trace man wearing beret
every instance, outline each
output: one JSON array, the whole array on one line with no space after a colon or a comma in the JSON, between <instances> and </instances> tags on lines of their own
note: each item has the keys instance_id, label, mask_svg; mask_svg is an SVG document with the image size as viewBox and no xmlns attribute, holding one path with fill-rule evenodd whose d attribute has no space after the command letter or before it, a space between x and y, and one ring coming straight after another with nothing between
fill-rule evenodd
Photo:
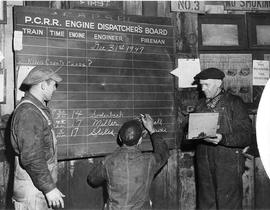
<instances>
[{"instance_id":1,"label":"man wearing beret","mask_svg":"<svg viewBox=\"0 0 270 210\"><path fill-rule=\"evenodd\" d=\"M115 150L112 154L106 157L104 163L96 165L91 169L87 178L88 184L92 186L96 186L101 184L106 181L109 196L106 209L114 210L125 209L125 210L132 209L150 209L150 205L149 190L154 176L163 165L165 164L169 157L169 151L167 145L162 138L159 133L155 132L152 119L150 115L146 114L141 117L142 123L137 120L133 120L125 122L120 129L118 136L123 145ZM151 138L154 152L153 154L149 153L142 153L138 147L142 140L142 135L143 131L142 124L147 130Z\"/></svg>"},{"instance_id":2,"label":"man wearing beret","mask_svg":"<svg viewBox=\"0 0 270 210\"><path fill-rule=\"evenodd\" d=\"M204 112L218 112L219 114L217 134L215 138L206 138L198 141L196 148L196 162L197 170L198 192L198 205L199 209L242 209L242 175L244 171L244 158L242 152L243 149L251 144L252 126L246 107L242 100L239 96L233 95L223 89L222 85L225 74L220 70L216 68L209 68L202 71L193 78L198 82L205 97L200 99L195 109L195 112L203 113ZM208 122L200 122L204 123Z\"/></svg>"},{"instance_id":3,"label":"man wearing beret","mask_svg":"<svg viewBox=\"0 0 270 210\"><path fill-rule=\"evenodd\" d=\"M24 97L16 107L13 114L11 125L11 141L15 154L14 188L13 195L13 201L16 210L26 209L29 210L41 210L50 209L54 207L64 207L63 194L56 188L57 174L56 139L54 133L52 119L50 111L46 105L51 99L52 95L56 89L57 84L63 80L50 66L35 66L29 73L23 81L21 87L27 87Z\"/></svg>"}]
</instances>

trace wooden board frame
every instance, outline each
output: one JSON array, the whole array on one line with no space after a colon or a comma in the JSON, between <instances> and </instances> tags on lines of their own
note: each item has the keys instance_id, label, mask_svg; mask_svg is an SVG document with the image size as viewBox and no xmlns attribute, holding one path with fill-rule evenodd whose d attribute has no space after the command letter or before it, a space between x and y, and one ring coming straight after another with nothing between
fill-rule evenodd
<instances>
[{"instance_id":1,"label":"wooden board frame","mask_svg":"<svg viewBox=\"0 0 270 210\"><path fill-rule=\"evenodd\" d=\"M244 15L235 15L208 14L204 15L198 15L198 42L199 50L239 50L246 49L247 45L246 29L245 24L245 19Z\"/></svg>"},{"instance_id":2,"label":"wooden board frame","mask_svg":"<svg viewBox=\"0 0 270 210\"><path fill-rule=\"evenodd\" d=\"M0 1L0 10L1 8L0 15L0 24L6 24L7 22L7 5L6 1Z\"/></svg>"},{"instance_id":3,"label":"wooden board frame","mask_svg":"<svg viewBox=\"0 0 270 210\"><path fill-rule=\"evenodd\" d=\"M247 23L249 39L248 42L250 48L253 49L270 49L270 40L269 36L270 32L270 14L268 13L255 14L253 13L248 13L247 16Z\"/></svg>"}]
</instances>

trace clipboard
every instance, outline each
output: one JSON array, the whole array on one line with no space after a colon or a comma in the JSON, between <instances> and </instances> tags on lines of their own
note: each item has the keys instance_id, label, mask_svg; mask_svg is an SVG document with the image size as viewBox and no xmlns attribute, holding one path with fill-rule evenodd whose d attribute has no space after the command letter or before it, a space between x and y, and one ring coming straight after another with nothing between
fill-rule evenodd
<instances>
[{"instance_id":1,"label":"clipboard","mask_svg":"<svg viewBox=\"0 0 270 210\"><path fill-rule=\"evenodd\" d=\"M212 112L208 113L190 113L189 115L189 119L188 132L187 139L193 140L194 139L213 138L217 137L216 136L216 132L218 128L218 124L217 126L218 121L219 113L215 112Z\"/></svg>"}]
</instances>

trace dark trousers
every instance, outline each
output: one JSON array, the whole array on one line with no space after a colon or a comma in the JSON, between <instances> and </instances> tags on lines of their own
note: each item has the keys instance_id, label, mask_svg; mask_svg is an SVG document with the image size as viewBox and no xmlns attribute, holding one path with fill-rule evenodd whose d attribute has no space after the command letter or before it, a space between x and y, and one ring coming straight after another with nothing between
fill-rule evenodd
<instances>
[{"instance_id":1,"label":"dark trousers","mask_svg":"<svg viewBox=\"0 0 270 210\"><path fill-rule=\"evenodd\" d=\"M237 154L233 157L234 161L226 161L227 157L219 157L215 155L215 152L211 152L207 154L209 155L197 157L197 179L198 193L197 197L198 205L198 209L210 210L211 209L220 209L229 210L238 209L242 209L242 204L243 190L242 183L243 165L238 157L241 157Z\"/></svg>"}]
</instances>

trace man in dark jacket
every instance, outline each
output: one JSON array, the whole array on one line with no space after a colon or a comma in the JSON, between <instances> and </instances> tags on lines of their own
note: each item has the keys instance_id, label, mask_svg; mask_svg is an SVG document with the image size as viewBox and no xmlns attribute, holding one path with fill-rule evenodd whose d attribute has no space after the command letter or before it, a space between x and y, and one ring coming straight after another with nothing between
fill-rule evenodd
<instances>
[{"instance_id":1,"label":"man in dark jacket","mask_svg":"<svg viewBox=\"0 0 270 210\"><path fill-rule=\"evenodd\" d=\"M206 138L198 142L196 149L197 181L198 181L198 205L199 209L242 209L242 175L244 171L244 158L242 152L243 149L251 144L252 126L247 110L241 98L224 91L222 88L223 79L225 75L221 70L214 68L209 68L202 71L193 78L198 81L205 96L198 103L195 110L197 112L219 112L218 127L216 138Z\"/></svg>"},{"instance_id":2,"label":"man in dark jacket","mask_svg":"<svg viewBox=\"0 0 270 210\"><path fill-rule=\"evenodd\" d=\"M64 207L64 203L62 198L64 195L56 188L57 170L56 143L50 111L47 106L47 102L51 100L52 95L56 89L56 84L63 80L50 66L35 66L29 73L23 81L22 86L29 87L26 92L24 97L18 105L17 105L12 118L11 127L11 143L16 154L15 159L14 184L13 200L16 210L26 209L29 210L43 210L52 209L49 207Z\"/></svg>"},{"instance_id":3,"label":"man in dark jacket","mask_svg":"<svg viewBox=\"0 0 270 210\"><path fill-rule=\"evenodd\" d=\"M92 168L87 178L89 185L96 186L106 181L109 196L107 204L107 208L116 210L125 209L150 209L149 189L154 176L157 172L166 162L169 157L169 151L167 145L158 133L156 133L153 125L153 121L149 114L144 114L141 119L142 123L138 120L132 120L123 124L119 132L119 140L123 143L122 147L117 148L113 153L105 158L104 163L101 163ZM142 124L146 128L151 138L154 152L152 153L142 153L138 147L142 140Z\"/></svg>"}]
</instances>

